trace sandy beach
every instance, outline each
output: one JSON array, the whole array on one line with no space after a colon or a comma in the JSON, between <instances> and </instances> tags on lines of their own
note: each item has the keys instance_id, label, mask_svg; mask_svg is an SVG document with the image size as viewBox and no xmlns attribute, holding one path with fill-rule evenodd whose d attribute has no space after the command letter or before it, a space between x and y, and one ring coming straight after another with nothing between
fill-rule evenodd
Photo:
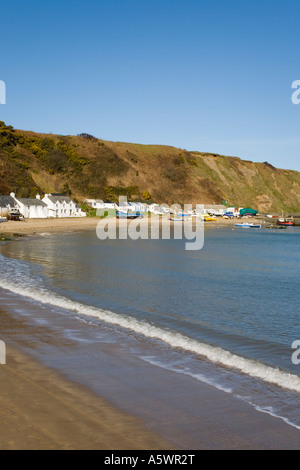
<instances>
[{"instance_id":1,"label":"sandy beach","mask_svg":"<svg viewBox=\"0 0 300 470\"><path fill-rule=\"evenodd\" d=\"M63 233L81 231L96 230L97 225L101 219L99 218L59 218L55 219L25 219L25 221L9 221L0 223L0 234L32 235L46 234ZM206 222L205 227L233 226L239 220L233 219L224 219L220 217L216 221ZM162 222L162 218L154 215L151 219L151 223L158 225ZM148 218L138 219L138 223L143 227L150 223ZM262 223L262 219L252 218L248 218L246 221L250 223ZM119 220L117 224L129 224L131 220ZM168 215L163 217L167 219ZM169 222L172 224L175 222Z\"/></svg>"},{"instance_id":2,"label":"sandy beach","mask_svg":"<svg viewBox=\"0 0 300 470\"><path fill-rule=\"evenodd\" d=\"M0 223L0 233L5 234L30 235L36 235L44 233L57 233L96 229L97 224L100 220L97 218L65 218L67 219L60 218L55 219L25 219L25 221L9 221Z\"/></svg>"},{"instance_id":3,"label":"sandy beach","mask_svg":"<svg viewBox=\"0 0 300 470\"><path fill-rule=\"evenodd\" d=\"M168 444L147 430L139 420L111 406L108 402L86 389L68 381L57 372L42 366L32 358L14 348L8 347L7 352L7 364L0 366L0 381L1 385L0 404L0 449L7 450L31 449L35 450L52 449L76 450L80 449L121 450L161 449L171 448Z\"/></svg>"},{"instance_id":4,"label":"sandy beach","mask_svg":"<svg viewBox=\"0 0 300 470\"><path fill-rule=\"evenodd\" d=\"M183 376L158 369L151 379L160 390L160 398L155 405L164 417L165 432L157 433L149 429L142 419L121 410L87 388L69 380L60 373L39 363L30 355L21 351L13 339L4 336L7 345L6 364L0 365L0 382L1 386L0 401L0 450L130 450L134 451L145 450L176 450L193 449L193 453L198 450L229 450L298 449L300 445L300 431L268 414L259 412L246 403L237 400L233 397L204 383L195 385L192 379L187 382ZM187 418L181 409L178 416L178 398L183 402L187 400L193 403L198 416ZM168 439L173 437L173 426L176 420L183 432L180 446L173 446ZM0 310L0 318L5 330L7 321L13 330L14 321L6 310ZM151 408L154 403L152 398L139 392L137 387L137 402L143 401ZM188 433L192 433L197 444L188 446ZM171 384L173 391L166 400L162 399ZM123 384L117 380L113 386L123 388ZM108 379L103 372L102 381Z\"/></svg>"}]
</instances>

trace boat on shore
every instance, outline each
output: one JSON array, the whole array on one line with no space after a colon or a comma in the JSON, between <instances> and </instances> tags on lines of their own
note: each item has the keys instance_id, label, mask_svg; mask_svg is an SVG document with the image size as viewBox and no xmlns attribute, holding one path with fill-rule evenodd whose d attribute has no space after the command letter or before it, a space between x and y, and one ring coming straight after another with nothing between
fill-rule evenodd
<instances>
[{"instance_id":1,"label":"boat on shore","mask_svg":"<svg viewBox=\"0 0 300 470\"><path fill-rule=\"evenodd\" d=\"M121 219L131 219L142 218L143 216L141 212L137 211L122 211L116 210L116 218Z\"/></svg>"},{"instance_id":2,"label":"boat on shore","mask_svg":"<svg viewBox=\"0 0 300 470\"><path fill-rule=\"evenodd\" d=\"M259 224L250 223L246 223L244 223L246 222L242 223L238 224L240 223L235 224L236 227L249 228L261 228L261 225Z\"/></svg>"},{"instance_id":3,"label":"boat on shore","mask_svg":"<svg viewBox=\"0 0 300 470\"><path fill-rule=\"evenodd\" d=\"M292 226L294 225L294 221L293 217L279 217L277 220L277 224L281 226Z\"/></svg>"}]
</instances>

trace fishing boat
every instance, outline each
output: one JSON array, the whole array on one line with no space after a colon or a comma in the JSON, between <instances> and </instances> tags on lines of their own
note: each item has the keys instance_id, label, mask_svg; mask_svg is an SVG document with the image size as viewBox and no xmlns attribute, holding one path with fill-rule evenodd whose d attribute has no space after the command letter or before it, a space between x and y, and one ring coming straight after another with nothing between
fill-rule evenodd
<instances>
[{"instance_id":1,"label":"fishing boat","mask_svg":"<svg viewBox=\"0 0 300 470\"><path fill-rule=\"evenodd\" d=\"M235 224L235 226L245 228L261 228L261 225L259 224L247 223L243 222L245 223Z\"/></svg>"},{"instance_id":2,"label":"fishing boat","mask_svg":"<svg viewBox=\"0 0 300 470\"><path fill-rule=\"evenodd\" d=\"M293 226L294 224L294 220L291 216L290 218L284 217L279 217L277 220L277 224L281 226Z\"/></svg>"},{"instance_id":3,"label":"fishing boat","mask_svg":"<svg viewBox=\"0 0 300 470\"><path fill-rule=\"evenodd\" d=\"M141 218L144 216L138 211L122 211L116 210L116 217L119 219L132 219Z\"/></svg>"}]
</instances>

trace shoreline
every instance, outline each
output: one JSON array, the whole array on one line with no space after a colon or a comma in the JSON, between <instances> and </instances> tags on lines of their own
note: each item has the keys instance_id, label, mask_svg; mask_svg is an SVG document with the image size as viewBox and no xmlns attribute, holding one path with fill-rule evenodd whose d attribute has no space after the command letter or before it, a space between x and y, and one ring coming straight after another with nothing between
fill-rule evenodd
<instances>
[{"instance_id":1,"label":"shoreline","mask_svg":"<svg viewBox=\"0 0 300 470\"><path fill-rule=\"evenodd\" d=\"M46 365L30 353L6 332L2 337L7 345L6 364L0 366L0 382L1 386L0 403L0 450L109 450L116 451L163 450L172 452L182 450L287 450L298 449L300 445L300 431L272 414L257 409L229 394L206 383L159 368L148 372L156 387L161 388L159 400L155 399L150 390L151 399L136 389L137 407L147 406L154 415L150 423L138 413L126 410L122 404L112 403L106 393L100 394L57 369ZM10 308L4 307L0 312L5 324L9 320L9 329L13 329L14 316L10 316ZM195 415L185 415L181 400L194 403ZM156 414L163 415L162 423L154 424ZM116 380L109 385L124 388L124 384ZM165 400L160 400L169 389L170 384L172 391ZM174 425L177 426L177 438L174 432ZM107 377L104 370L102 380ZM191 432L193 437L189 438Z\"/></svg>"},{"instance_id":2,"label":"shoreline","mask_svg":"<svg viewBox=\"0 0 300 470\"><path fill-rule=\"evenodd\" d=\"M15 346L7 346L6 365L0 365L1 394L0 399L0 450L137 450L172 449L170 445L162 438L146 428L142 420L123 411L114 406L106 400L85 387L69 380L57 371L44 366L35 359L21 351Z\"/></svg>"},{"instance_id":3,"label":"shoreline","mask_svg":"<svg viewBox=\"0 0 300 470\"><path fill-rule=\"evenodd\" d=\"M9 221L0 223L0 235L10 237L8 236L17 237L35 235L46 235L73 232L95 230L99 222L104 219L96 218L90 218L68 218L46 219L25 219L25 221ZM238 222L239 219L224 219L220 217L215 221L211 221L205 222L205 228L234 227L234 224ZM268 225L264 218L246 218L247 223L258 223ZM151 220L151 224L157 225L161 224L162 218L158 216L152 216ZM149 218L147 217L138 220L141 228L146 227L149 222ZM124 219L126 220L117 220L117 224L128 224L132 221ZM171 227L174 223L174 222L171 223Z\"/></svg>"}]
</instances>

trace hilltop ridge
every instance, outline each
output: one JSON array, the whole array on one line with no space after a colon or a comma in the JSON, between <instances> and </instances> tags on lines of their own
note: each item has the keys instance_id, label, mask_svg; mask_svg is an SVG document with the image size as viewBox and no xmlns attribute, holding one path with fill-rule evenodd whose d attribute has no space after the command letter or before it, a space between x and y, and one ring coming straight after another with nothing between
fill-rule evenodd
<instances>
[{"instance_id":1,"label":"hilltop ridge","mask_svg":"<svg viewBox=\"0 0 300 470\"><path fill-rule=\"evenodd\" d=\"M87 198L110 199L117 200L119 195L127 195L130 200L146 200L170 204L222 203L222 201L239 206L250 206L263 212L278 211L300 212L300 172L276 168L268 162L256 163L239 158L204 152L185 150L169 146L104 141L85 133L77 136L67 136L37 133L30 131L16 130L0 121L0 194L9 194L12 190L20 197L33 197L38 193L62 192L70 194L81 202Z\"/></svg>"}]
</instances>

